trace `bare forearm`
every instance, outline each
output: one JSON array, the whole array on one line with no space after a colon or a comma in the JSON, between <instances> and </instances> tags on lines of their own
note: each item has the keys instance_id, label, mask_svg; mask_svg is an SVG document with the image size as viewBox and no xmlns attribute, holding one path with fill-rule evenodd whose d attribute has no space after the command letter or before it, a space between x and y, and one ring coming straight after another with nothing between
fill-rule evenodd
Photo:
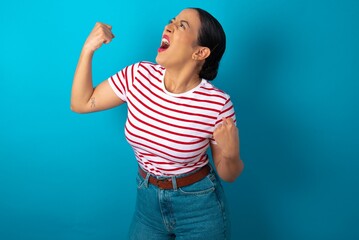
<instances>
[{"instance_id":1,"label":"bare forearm","mask_svg":"<svg viewBox=\"0 0 359 240\"><path fill-rule=\"evenodd\" d=\"M221 158L219 159L215 159L214 161L216 165L216 169L218 174L224 181L231 182L235 181L235 180L241 173L244 167L243 162L239 157L235 157L231 158L230 159L218 156L217 158Z\"/></svg>"},{"instance_id":2,"label":"bare forearm","mask_svg":"<svg viewBox=\"0 0 359 240\"><path fill-rule=\"evenodd\" d=\"M223 123L216 128L213 135L217 143L211 145L213 160L215 164L218 174L224 181L233 182L241 173L243 169L243 163L240 157L240 144L239 133L237 127L236 127L232 118L226 118L228 119L223 119Z\"/></svg>"},{"instance_id":3,"label":"bare forearm","mask_svg":"<svg viewBox=\"0 0 359 240\"><path fill-rule=\"evenodd\" d=\"M71 98L71 109L76 112L82 113L85 112L89 112L97 110L104 109L108 106L103 104L102 108L96 108L95 98L92 98L94 91L92 80L92 60L94 52L104 43L106 44L110 42L114 37L111 31L112 27L109 25L101 23L96 23L92 31L88 37L83 47L78 63L77 68L75 72L72 89Z\"/></svg>"},{"instance_id":4,"label":"bare forearm","mask_svg":"<svg viewBox=\"0 0 359 240\"><path fill-rule=\"evenodd\" d=\"M75 73L73 81L71 97L71 109L75 111L79 111L80 112L83 107L88 104L93 92L92 73L92 58L94 52L89 50L83 49L81 53Z\"/></svg>"}]
</instances>

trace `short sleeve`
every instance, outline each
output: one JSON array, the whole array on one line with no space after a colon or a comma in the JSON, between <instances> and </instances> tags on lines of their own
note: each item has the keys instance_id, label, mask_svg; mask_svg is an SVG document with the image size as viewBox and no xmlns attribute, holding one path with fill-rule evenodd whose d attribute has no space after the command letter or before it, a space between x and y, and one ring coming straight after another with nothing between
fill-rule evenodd
<instances>
[{"instance_id":1,"label":"short sleeve","mask_svg":"<svg viewBox=\"0 0 359 240\"><path fill-rule=\"evenodd\" d=\"M108 81L111 87L115 93L122 101L126 102L127 100L127 94L133 84L133 82L137 73L138 63L126 67L112 76L108 78Z\"/></svg>"},{"instance_id":2,"label":"short sleeve","mask_svg":"<svg viewBox=\"0 0 359 240\"><path fill-rule=\"evenodd\" d=\"M223 122L223 118L232 118L236 126L237 126L236 116L233 104L229 96L222 108L217 118L215 125L214 130ZM217 144L212 136L211 141L213 144Z\"/></svg>"}]
</instances>

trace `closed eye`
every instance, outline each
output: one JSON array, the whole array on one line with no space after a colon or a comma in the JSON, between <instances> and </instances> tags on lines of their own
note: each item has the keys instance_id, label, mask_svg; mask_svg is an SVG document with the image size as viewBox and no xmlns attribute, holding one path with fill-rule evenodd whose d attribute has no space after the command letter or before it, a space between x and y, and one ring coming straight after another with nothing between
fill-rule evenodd
<instances>
[{"instance_id":1,"label":"closed eye","mask_svg":"<svg viewBox=\"0 0 359 240\"><path fill-rule=\"evenodd\" d=\"M182 23L180 23L179 27L184 28L182 29L186 29L185 25Z\"/></svg>"},{"instance_id":2,"label":"closed eye","mask_svg":"<svg viewBox=\"0 0 359 240\"><path fill-rule=\"evenodd\" d=\"M188 22L189 21L184 20L180 20L179 25L176 26L179 27L185 30L186 28L186 24L189 28L190 26ZM170 20L169 20L168 24L171 24L175 22L175 18L174 18Z\"/></svg>"},{"instance_id":3,"label":"closed eye","mask_svg":"<svg viewBox=\"0 0 359 240\"><path fill-rule=\"evenodd\" d=\"M185 30L188 26L190 28L189 22L185 20L181 20L180 23L180 27L183 27Z\"/></svg>"}]
</instances>

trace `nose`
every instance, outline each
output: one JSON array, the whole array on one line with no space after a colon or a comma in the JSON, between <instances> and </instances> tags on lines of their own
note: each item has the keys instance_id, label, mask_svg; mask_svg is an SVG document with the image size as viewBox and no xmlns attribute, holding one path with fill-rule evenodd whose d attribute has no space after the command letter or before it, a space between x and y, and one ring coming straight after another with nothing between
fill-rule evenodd
<instances>
[{"instance_id":1,"label":"nose","mask_svg":"<svg viewBox=\"0 0 359 240\"><path fill-rule=\"evenodd\" d=\"M174 30L173 23L170 23L166 25L165 28L165 32L172 33L173 33Z\"/></svg>"}]
</instances>

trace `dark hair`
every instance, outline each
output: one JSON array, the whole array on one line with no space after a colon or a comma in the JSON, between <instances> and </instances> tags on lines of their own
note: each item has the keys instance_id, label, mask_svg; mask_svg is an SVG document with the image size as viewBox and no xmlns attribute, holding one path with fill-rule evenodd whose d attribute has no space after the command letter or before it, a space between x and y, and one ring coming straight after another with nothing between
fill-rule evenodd
<instances>
[{"instance_id":1,"label":"dark hair","mask_svg":"<svg viewBox=\"0 0 359 240\"><path fill-rule=\"evenodd\" d=\"M207 80L213 80L217 75L220 61L224 53L226 46L226 38L225 33L221 25L216 18L214 18L211 14L204 10L199 8L189 8L195 10L198 12L201 25L199 32L198 40L198 44L201 46L208 47L211 51L210 55L205 60L205 62L198 76Z\"/></svg>"}]
</instances>

